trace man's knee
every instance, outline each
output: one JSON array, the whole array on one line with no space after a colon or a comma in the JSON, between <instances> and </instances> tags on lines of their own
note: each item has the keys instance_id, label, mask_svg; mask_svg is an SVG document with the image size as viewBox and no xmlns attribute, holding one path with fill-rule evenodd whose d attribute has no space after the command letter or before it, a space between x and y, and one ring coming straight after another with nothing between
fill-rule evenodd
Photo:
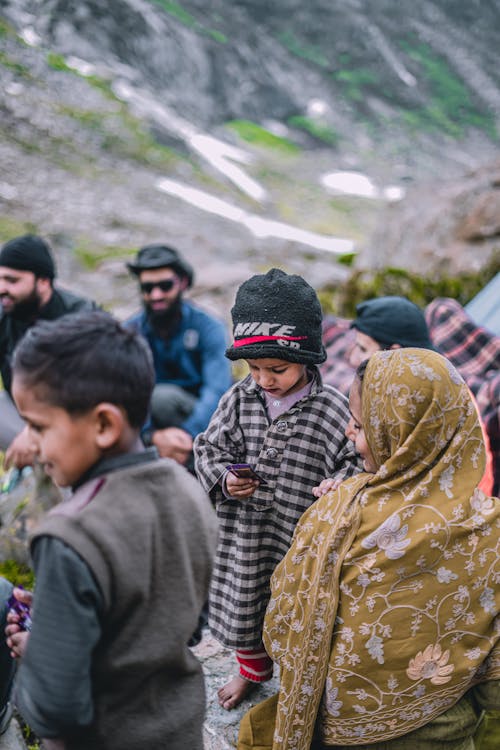
<instances>
[{"instance_id":1,"label":"man's knee","mask_svg":"<svg viewBox=\"0 0 500 750\"><path fill-rule=\"evenodd\" d=\"M196 397L189 393L178 386L165 383L161 383L156 385L153 391L151 402L151 414L152 420L156 428L177 427L190 415L196 402Z\"/></svg>"}]
</instances>

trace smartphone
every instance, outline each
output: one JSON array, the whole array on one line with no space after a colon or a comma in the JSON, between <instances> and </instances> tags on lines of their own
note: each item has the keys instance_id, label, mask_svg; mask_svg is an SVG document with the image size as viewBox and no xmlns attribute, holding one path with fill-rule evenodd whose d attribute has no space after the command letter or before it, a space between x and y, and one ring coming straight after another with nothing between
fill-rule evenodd
<instances>
[{"instance_id":1,"label":"smartphone","mask_svg":"<svg viewBox=\"0 0 500 750\"><path fill-rule=\"evenodd\" d=\"M226 466L226 469L236 476L242 478L246 477L258 480L262 485L268 484L265 480L255 472L251 465L244 463L239 464L231 464Z\"/></svg>"}]
</instances>

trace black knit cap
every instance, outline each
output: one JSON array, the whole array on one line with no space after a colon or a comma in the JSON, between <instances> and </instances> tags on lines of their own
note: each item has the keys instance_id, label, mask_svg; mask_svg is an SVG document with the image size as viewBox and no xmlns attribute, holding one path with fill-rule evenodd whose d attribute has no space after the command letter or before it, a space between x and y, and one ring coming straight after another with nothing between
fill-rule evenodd
<instances>
[{"instance_id":1,"label":"black knit cap","mask_svg":"<svg viewBox=\"0 0 500 750\"><path fill-rule=\"evenodd\" d=\"M0 251L0 266L22 271L29 271L39 278L46 278L53 280L56 274L55 263L47 244L41 237L31 234L27 234L22 236L11 239L3 245Z\"/></svg>"},{"instance_id":2,"label":"black knit cap","mask_svg":"<svg viewBox=\"0 0 500 750\"><path fill-rule=\"evenodd\" d=\"M166 245L152 244L141 248L138 252L134 262L126 264L128 268L134 275L139 276L142 271L167 267L171 268L179 277L183 277L187 279L187 288L192 286L194 275L193 267L174 249Z\"/></svg>"},{"instance_id":3,"label":"black knit cap","mask_svg":"<svg viewBox=\"0 0 500 750\"><path fill-rule=\"evenodd\" d=\"M398 344L402 347L413 347L429 349L434 349L429 334L423 311L415 304L406 298L398 296L385 296L366 301L356 306L357 317L350 325L372 338L379 343L389 345Z\"/></svg>"},{"instance_id":4,"label":"black knit cap","mask_svg":"<svg viewBox=\"0 0 500 750\"><path fill-rule=\"evenodd\" d=\"M230 360L245 359L275 358L303 364L319 364L325 361L326 354L322 341L322 310L315 290L299 275L289 275L279 269L273 268L264 275L255 275L241 285L237 292L232 312L234 342L226 351L226 355Z\"/></svg>"}]
</instances>

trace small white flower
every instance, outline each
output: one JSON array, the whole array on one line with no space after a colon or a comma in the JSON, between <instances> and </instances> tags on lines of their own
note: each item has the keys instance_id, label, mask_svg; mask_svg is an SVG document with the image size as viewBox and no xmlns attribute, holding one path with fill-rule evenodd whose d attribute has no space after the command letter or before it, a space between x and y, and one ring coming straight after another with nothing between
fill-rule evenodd
<instances>
[{"instance_id":1,"label":"small white flower","mask_svg":"<svg viewBox=\"0 0 500 750\"><path fill-rule=\"evenodd\" d=\"M358 585L362 587L366 587L370 584L370 580L369 576L365 573L362 573L358 576L357 581Z\"/></svg>"},{"instance_id":2,"label":"small white flower","mask_svg":"<svg viewBox=\"0 0 500 750\"><path fill-rule=\"evenodd\" d=\"M384 664L384 651L383 642L381 638L375 635L374 635L366 642L366 647L371 657L375 659L379 664Z\"/></svg>"},{"instance_id":3,"label":"small white flower","mask_svg":"<svg viewBox=\"0 0 500 750\"><path fill-rule=\"evenodd\" d=\"M471 660L478 660L481 654L481 650L479 647L475 647L465 652L465 656Z\"/></svg>"},{"instance_id":4,"label":"small white flower","mask_svg":"<svg viewBox=\"0 0 500 750\"><path fill-rule=\"evenodd\" d=\"M340 715L340 710L343 704L343 701L336 700L338 695L338 688L333 688L332 679L329 677L326 682L325 703L326 709L328 713L332 716L337 717Z\"/></svg>"},{"instance_id":5,"label":"small white flower","mask_svg":"<svg viewBox=\"0 0 500 750\"><path fill-rule=\"evenodd\" d=\"M489 587L486 587L479 597L479 601L486 613L494 614L496 611L494 593L493 589Z\"/></svg>"},{"instance_id":6,"label":"small white flower","mask_svg":"<svg viewBox=\"0 0 500 750\"><path fill-rule=\"evenodd\" d=\"M439 484L441 491L445 492L446 496L449 498L453 497L452 491L453 483L453 479L455 471L455 468L452 464L443 471L439 478Z\"/></svg>"},{"instance_id":7,"label":"small white flower","mask_svg":"<svg viewBox=\"0 0 500 750\"><path fill-rule=\"evenodd\" d=\"M437 570L436 576L438 583L449 583L453 580L457 579L458 575L454 573L450 570L442 566Z\"/></svg>"},{"instance_id":8,"label":"small white flower","mask_svg":"<svg viewBox=\"0 0 500 750\"><path fill-rule=\"evenodd\" d=\"M470 501L471 506L474 512L472 519L476 524L481 525L485 522L485 517L491 514L494 509L494 502L492 498L488 497L478 490L476 490L473 495Z\"/></svg>"}]
</instances>

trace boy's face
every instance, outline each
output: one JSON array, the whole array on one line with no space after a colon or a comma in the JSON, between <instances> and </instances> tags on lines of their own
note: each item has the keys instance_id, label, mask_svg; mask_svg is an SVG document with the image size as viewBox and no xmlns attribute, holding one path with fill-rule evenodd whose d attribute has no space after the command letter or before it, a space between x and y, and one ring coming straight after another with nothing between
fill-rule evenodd
<instances>
[{"instance_id":1,"label":"boy's face","mask_svg":"<svg viewBox=\"0 0 500 750\"><path fill-rule=\"evenodd\" d=\"M261 358L257 359L247 359L251 374L255 382L272 397L280 399L293 393L304 387L308 381L307 370L306 365L289 362L285 360L270 358Z\"/></svg>"},{"instance_id":2,"label":"boy's face","mask_svg":"<svg viewBox=\"0 0 500 750\"><path fill-rule=\"evenodd\" d=\"M43 397L43 389L24 386L22 380L14 375L12 393L20 414L27 423L37 452L37 458L43 466L46 473L61 487L74 485L88 469L98 461L102 454L96 441L97 424L93 411L77 416L71 415L62 408L49 404Z\"/></svg>"}]
</instances>

